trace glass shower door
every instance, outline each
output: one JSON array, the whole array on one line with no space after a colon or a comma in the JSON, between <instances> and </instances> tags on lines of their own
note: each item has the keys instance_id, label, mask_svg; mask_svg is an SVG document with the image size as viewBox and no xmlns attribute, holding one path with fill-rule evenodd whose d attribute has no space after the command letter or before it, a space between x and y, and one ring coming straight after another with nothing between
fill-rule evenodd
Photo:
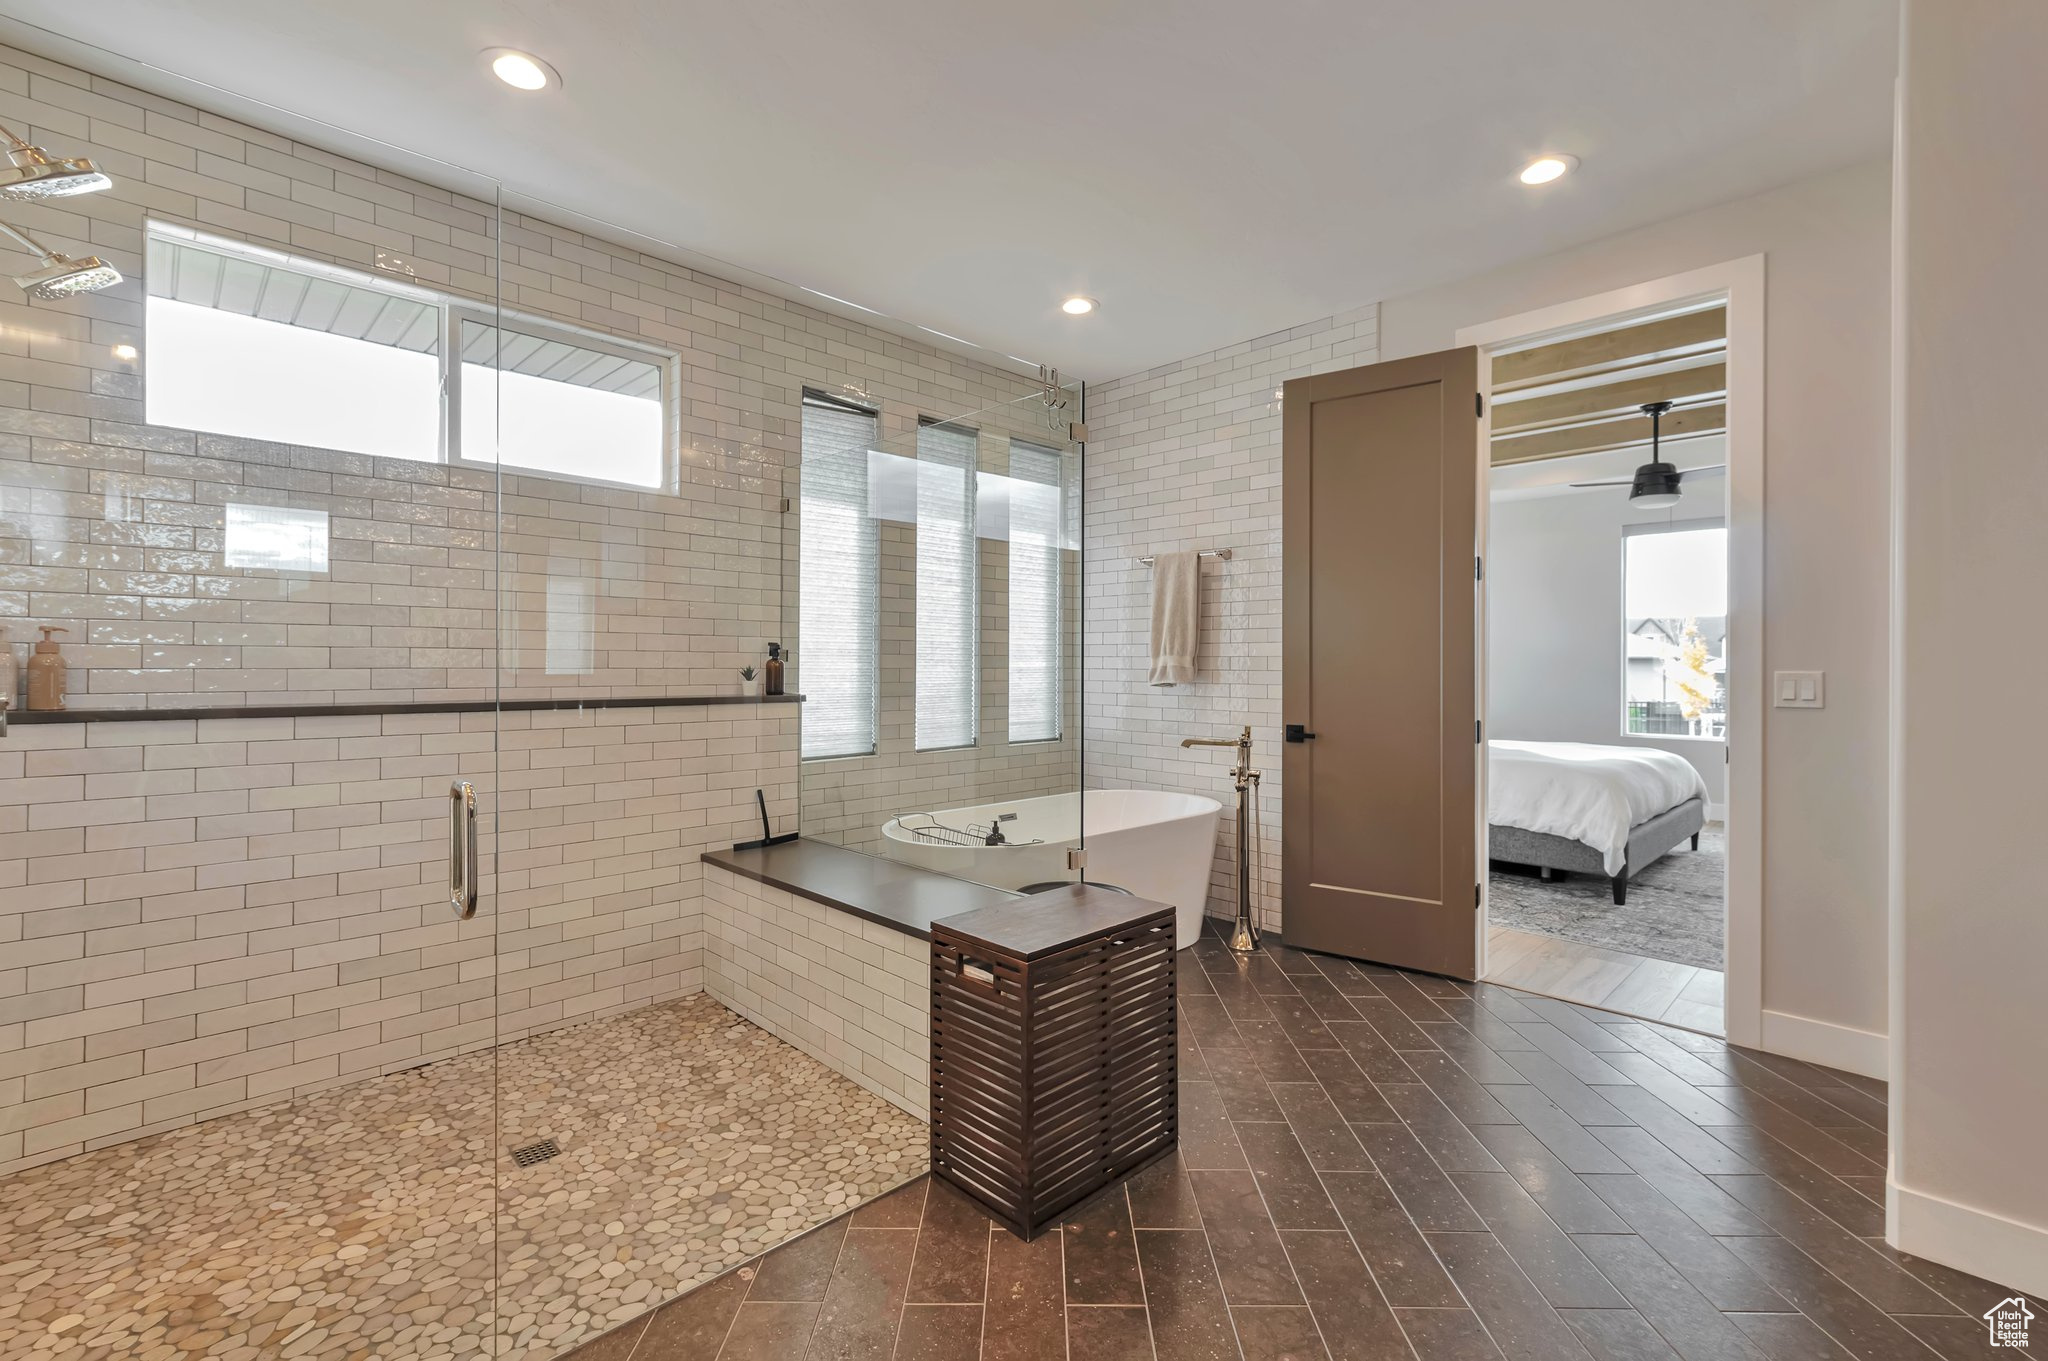
<instances>
[{"instance_id":1,"label":"glass shower door","mask_svg":"<svg viewBox=\"0 0 2048 1361\"><path fill-rule=\"evenodd\" d=\"M449 256L424 226L412 243L377 250L369 271L309 261L304 315L317 318L326 283L389 294L379 313L352 295L334 308L335 325L377 344L395 338L431 360L431 386L414 399L435 425L431 445L402 447L381 432L350 456L299 453L293 462L320 470L293 485L322 492L330 543L329 571L295 586L287 645L312 638L307 622L324 610L331 664L361 687L336 696L347 704L294 717L290 736L302 771L338 781L332 801L309 789L294 826L333 829L333 852L296 858L291 914L308 941L333 935L333 977L294 970L298 986L321 985L311 996L292 991L295 1052L310 1062L339 1050L339 1074L296 1091L275 1221L309 1238L312 1268L261 1298L276 1330L261 1344L291 1357L495 1355L497 1342L498 1077L496 824L500 793L494 575L501 496L494 464L468 456L461 434L464 406L491 397L462 372L456 318L498 309L499 186L481 178L458 180L456 192L393 183L394 209L443 221L464 249ZM400 394L368 388L345 366L328 370L323 400L336 410L392 411ZM318 968L319 953L307 948L293 962Z\"/></svg>"}]
</instances>

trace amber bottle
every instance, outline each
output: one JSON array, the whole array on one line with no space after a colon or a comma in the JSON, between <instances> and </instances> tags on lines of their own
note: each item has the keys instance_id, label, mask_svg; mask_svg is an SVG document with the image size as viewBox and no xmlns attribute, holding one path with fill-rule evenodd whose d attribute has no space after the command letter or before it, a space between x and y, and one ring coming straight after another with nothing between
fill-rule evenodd
<instances>
[{"instance_id":1,"label":"amber bottle","mask_svg":"<svg viewBox=\"0 0 2048 1361\"><path fill-rule=\"evenodd\" d=\"M39 627L43 637L34 647L26 668L27 708L33 711L55 711L64 709L68 684L68 665L52 635L69 631L61 627L44 625Z\"/></svg>"}]
</instances>

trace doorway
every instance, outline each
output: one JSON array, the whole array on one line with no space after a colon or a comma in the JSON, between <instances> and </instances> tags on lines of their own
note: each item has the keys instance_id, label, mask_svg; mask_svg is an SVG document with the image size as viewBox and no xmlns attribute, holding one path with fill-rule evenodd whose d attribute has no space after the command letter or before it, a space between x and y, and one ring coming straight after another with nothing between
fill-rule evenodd
<instances>
[{"instance_id":1,"label":"doorway","mask_svg":"<svg viewBox=\"0 0 2048 1361\"><path fill-rule=\"evenodd\" d=\"M1480 977L1591 1007L1752 1042L1758 1020L1757 758L1760 685L1761 260L1706 269L1459 332L1486 355L1489 429L1480 481L1481 603L1479 683L1487 737L1479 803L1484 844Z\"/></svg>"}]
</instances>

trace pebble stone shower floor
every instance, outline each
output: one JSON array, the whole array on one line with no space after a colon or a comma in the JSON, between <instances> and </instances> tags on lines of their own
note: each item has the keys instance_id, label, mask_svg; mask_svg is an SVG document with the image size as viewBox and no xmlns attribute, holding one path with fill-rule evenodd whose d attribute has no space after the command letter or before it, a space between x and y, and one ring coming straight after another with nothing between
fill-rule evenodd
<instances>
[{"instance_id":1,"label":"pebble stone shower floor","mask_svg":"<svg viewBox=\"0 0 2048 1361\"><path fill-rule=\"evenodd\" d=\"M491 1356L541 1361L926 1171L927 1127L702 994L27 1170L0 1181L0 1357L245 1361L271 1357L398 1361ZM551 1137L563 1151L554 1158L519 1168L512 1150Z\"/></svg>"}]
</instances>

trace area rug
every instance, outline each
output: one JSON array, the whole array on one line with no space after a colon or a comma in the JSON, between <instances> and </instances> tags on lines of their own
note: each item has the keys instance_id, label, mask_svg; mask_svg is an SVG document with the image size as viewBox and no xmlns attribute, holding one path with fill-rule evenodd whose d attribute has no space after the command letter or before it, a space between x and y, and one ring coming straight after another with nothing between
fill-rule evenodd
<instances>
[{"instance_id":1,"label":"area rug","mask_svg":"<svg viewBox=\"0 0 2048 1361\"><path fill-rule=\"evenodd\" d=\"M1626 906L1613 904L1610 881L1602 875L1560 872L1553 881L1543 882L1533 869L1494 862L1490 876L1489 923L1632 954L1716 970L1724 970L1725 828L1718 822L1704 827L1698 852L1684 844L1629 879Z\"/></svg>"}]
</instances>

